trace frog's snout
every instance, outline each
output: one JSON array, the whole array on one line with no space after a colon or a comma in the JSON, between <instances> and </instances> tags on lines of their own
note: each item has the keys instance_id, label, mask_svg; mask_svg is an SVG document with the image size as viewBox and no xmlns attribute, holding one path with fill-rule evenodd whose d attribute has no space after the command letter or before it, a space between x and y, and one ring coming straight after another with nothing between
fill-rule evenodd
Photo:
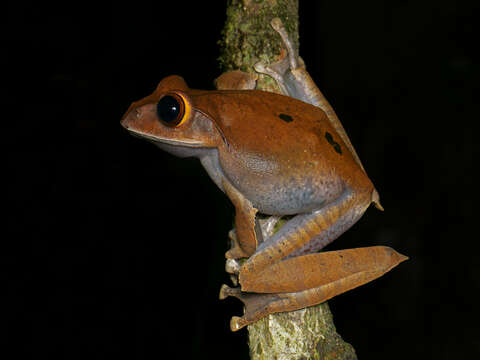
<instances>
[{"instance_id":1,"label":"frog's snout","mask_svg":"<svg viewBox=\"0 0 480 360\"><path fill-rule=\"evenodd\" d=\"M131 118L132 114L132 110L135 108L132 109L132 106L129 107L129 108L123 116L120 122L121 126L125 128L126 129L128 129L131 122L130 116Z\"/></svg>"},{"instance_id":2,"label":"frog's snout","mask_svg":"<svg viewBox=\"0 0 480 360\"><path fill-rule=\"evenodd\" d=\"M128 130L136 120L141 118L142 116L143 109L141 107L131 106L130 107L127 111L122 118L120 122L123 127Z\"/></svg>"}]
</instances>

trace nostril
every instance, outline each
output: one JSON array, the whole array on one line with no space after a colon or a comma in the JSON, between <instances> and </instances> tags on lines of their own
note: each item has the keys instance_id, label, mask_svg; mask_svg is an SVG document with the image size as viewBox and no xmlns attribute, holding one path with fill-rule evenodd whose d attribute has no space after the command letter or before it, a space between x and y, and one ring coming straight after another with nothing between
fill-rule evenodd
<instances>
[{"instance_id":1,"label":"nostril","mask_svg":"<svg viewBox=\"0 0 480 360\"><path fill-rule=\"evenodd\" d=\"M122 126L126 129L128 129L129 128L128 121L129 116L126 114L121 120L120 122Z\"/></svg>"},{"instance_id":2,"label":"nostril","mask_svg":"<svg viewBox=\"0 0 480 360\"><path fill-rule=\"evenodd\" d=\"M141 117L142 112L140 108L136 108L135 111L136 116L137 118Z\"/></svg>"}]
</instances>

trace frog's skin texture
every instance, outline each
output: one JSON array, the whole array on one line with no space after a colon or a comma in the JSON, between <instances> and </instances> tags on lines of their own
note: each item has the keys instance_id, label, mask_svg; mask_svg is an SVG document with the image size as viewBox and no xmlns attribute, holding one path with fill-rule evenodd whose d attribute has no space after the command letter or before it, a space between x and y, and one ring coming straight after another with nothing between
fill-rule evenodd
<instances>
[{"instance_id":1,"label":"frog's skin texture","mask_svg":"<svg viewBox=\"0 0 480 360\"><path fill-rule=\"evenodd\" d=\"M381 246L315 253L338 237L359 219L372 202L380 209L379 196L363 167L344 129L331 107L316 86L295 53L280 21L274 18L271 25L282 36L287 52L280 61L268 67L258 63L255 70L273 76L285 95L254 90L255 76L238 72L223 74L217 81L218 91L191 90L180 76L171 76L162 80L153 94L131 105L121 123L131 133L154 143L164 150L180 157L194 156L198 158L216 185L229 197L236 209L235 230L231 235L232 247L227 253L227 270L241 286L236 288L222 287L219 297L234 296L242 300L246 306L244 317L232 317L231 328L235 331L271 313L294 310L314 305L381 276L406 258L390 248ZM294 216L273 235L273 229L275 222L284 215ZM271 215L269 219L260 221L256 213ZM249 258L241 262L236 259Z\"/></svg>"}]
</instances>

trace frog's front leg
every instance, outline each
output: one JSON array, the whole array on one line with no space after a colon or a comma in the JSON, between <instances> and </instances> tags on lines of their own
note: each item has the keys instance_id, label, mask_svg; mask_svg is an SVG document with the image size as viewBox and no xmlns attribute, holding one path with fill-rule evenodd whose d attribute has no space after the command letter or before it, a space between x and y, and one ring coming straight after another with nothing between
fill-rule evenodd
<instances>
[{"instance_id":1,"label":"frog's front leg","mask_svg":"<svg viewBox=\"0 0 480 360\"><path fill-rule=\"evenodd\" d=\"M262 240L262 233L258 222L256 218L257 210L253 206L250 201L243 196L231 183L224 179L222 182L223 188L226 194L232 202L235 208L235 233L230 233L229 235L232 245L230 250L226 254L226 259L236 259L249 257L254 253L258 245ZM227 272L232 273L229 269L229 264L227 261Z\"/></svg>"},{"instance_id":2,"label":"frog's front leg","mask_svg":"<svg viewBox=\"0 0 480 360\"><path fill-rule=\"evenodd\" d=\"M235 229L232 229L228 235L232 245L230 250L226 254L226 258L225 271L230 274L230 278L233 284L236 286L238 285L238 275L240 271L241 261L236 260L243 256L235 256L235 253L239 251L237 250L242 248L238 240L237 235ZM255 220L255 226L258 230L259 227L261 231L261 240L259 236L256 239L257 242L262 240L268 238L274 234L275 226L279 221L282 217L273 215L266 218L258 219L257 217ZM239 255L243 254L243 252L238 254Z\"/></svg>"}]
</instances>

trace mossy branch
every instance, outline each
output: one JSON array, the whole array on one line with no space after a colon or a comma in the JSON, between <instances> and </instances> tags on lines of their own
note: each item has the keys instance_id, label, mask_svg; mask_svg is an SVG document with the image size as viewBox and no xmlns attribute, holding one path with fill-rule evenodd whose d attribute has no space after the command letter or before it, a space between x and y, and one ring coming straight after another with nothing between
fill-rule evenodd
<instances>
[{"instance_id":1,"label":"mossy branch","mask_svg":"<svg viewBox=\"0 0 480 360\"><path fill-rule=\"evenodd\" d=\"M333 322L333 318L327 303L295 311L275 314L270 315L253 324L248 326L250 351L251 359L259 360L274 359L330 359L355 360L356 356L353 347L342 340L336 331ZM254 64L261 61L267 64L276 61L282 50L282 43L280 37L270 26L270 21L277 16L281 19L294 43L296 49L298 49L298 0L229 0L227 8L227 18L220 43L221 53L219 60L222 71L239 70L255 74ZM279 90L274 80L267 76L260 75L257 81L257 89L278 92Z\"/></svg>"},{"instance_id":2,"label":"mossy branch","mask_svg":"<svg viewBox=\"0 0 480 360\"><path fill-rule=\"evenodd\" d=\"M282 47L281 37L270 27L270 22L275 16L280 18L294 43L294 47L298 49L298 0L229 0L227 8L227 18L220 42L221 52L219 59L220 66L223 71L239 70L250 73L255 73L254 66L257 62L261 61L267 64L275 61L281 53ZM279 92L277 85L273 79L265 75L260 75L257 81L257 89Z\"/></svg>"}]
</instances>

